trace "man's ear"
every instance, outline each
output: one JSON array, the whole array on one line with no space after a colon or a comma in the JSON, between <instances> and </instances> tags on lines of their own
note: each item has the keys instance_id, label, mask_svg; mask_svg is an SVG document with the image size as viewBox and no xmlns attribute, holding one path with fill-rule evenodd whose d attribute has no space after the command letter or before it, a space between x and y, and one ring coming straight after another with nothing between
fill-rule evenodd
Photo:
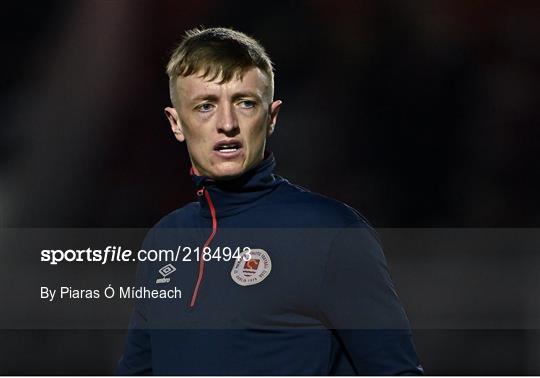
<instances>
[{"instance_id":1,"label":"man's ear","mask_svg":"<svg viewBox=\"0 0 540 378\"><path fill-rule=\"evenodd\" d=\"M172 132L173 132L175 137L178 141L182 142L186 139L185 138L180 120L177 112L175 108L171 107L166 107L164 110L167 118L170 124Z\"/></svg>"},{"instance_id":2,"label":"man's ear","mask_svg":"<svg viewBox=\"0 0 540 378\"><path fill-rule=\"evenodd\" d=\"M270 122L268 126L267 132L267 136L270 136L274 132L275 126L277 122L277 118L282 102L281 100L276 100L271 103L269 108L269 114Z\"/></svg>"}]
</instances>

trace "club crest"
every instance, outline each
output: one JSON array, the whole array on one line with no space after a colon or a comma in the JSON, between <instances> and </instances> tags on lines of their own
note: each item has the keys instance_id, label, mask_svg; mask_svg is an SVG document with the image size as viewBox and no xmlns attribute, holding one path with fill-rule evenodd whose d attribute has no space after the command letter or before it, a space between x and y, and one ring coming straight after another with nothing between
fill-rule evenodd
<instances>
[{"instance_id":1,"label":"club crest","mask_svg":"<svg viewBox=\"0 0 540 378\"><path fill-rule=\"evenodd\" d=\"M245 251L240 254L239 259L235 262L231 271L231 276L234 282L242 286L248 286L257 284L261 282L269 275L272 268L271 260L269 254L265 251L261 249L250 249L249 251ZM251 257L247 260L246 260L247 256Z\"/></svg>"}]
</instances>

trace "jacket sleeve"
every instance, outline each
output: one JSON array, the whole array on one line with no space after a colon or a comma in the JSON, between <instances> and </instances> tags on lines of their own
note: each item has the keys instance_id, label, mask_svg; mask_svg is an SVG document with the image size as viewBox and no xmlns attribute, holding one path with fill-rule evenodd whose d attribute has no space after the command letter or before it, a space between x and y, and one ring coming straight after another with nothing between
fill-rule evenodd
<instances>
[{"instance_id":1,"label":"jacket sleeve","mask_svg":"<svg viewBox=\"0 0 540 378\"><path fill-rule=\"evenodd\" d=\"M115 375L125 376L128 375L152 375L150 339L149 331L144 329L144 323L147 321L141 313L136 309L134 309L131 319L123 354L116 368Z\"/></svg>"},{"instance_id":2,"label":"jacket sleeve","mask_svg":"<svg viewBox=\"0 0 540 378\"><path fill-rule=\"evenodd\" d=\"M387 268L386 260L373 230L365 223L358 221L338 233L331 246L323 276L320 294L320 304L323 318L334 333L357 374L366 375L419 375L423 374L412 340L412 336L408 319L396 293Z\"/></svg>"},{"instance_id":3,"label":"jacket sleeve","mask_svg":"<svg viewBox=\"0 0 540 378\"><path fill-rule=\"evenodd\" d=\"M125 376L128 375L152 375L151 343L148 322L148 311L144 300L140 299L136 301L131 317L123 352L115 371L115 375ZM148 283L149 276L148 272L149 264L139 262L137 268L136 281L139 286L144 286ZM149 233L145 239L142 248L148 250L151 244L151 233Z\"/></svg>"}]
</instances>

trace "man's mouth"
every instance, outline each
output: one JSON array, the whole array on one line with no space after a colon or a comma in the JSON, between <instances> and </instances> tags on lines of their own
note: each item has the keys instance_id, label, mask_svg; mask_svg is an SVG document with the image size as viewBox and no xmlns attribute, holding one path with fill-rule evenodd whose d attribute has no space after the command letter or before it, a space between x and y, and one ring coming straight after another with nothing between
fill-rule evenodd
<instances>
[{"instance_id":1,"label":"man's mouth","mask_svg":"<svg viewBox=\"0 0 540 378\"><path fill-rule=\"evenodd\" d=\"M214 147L214 151L216 151L222 154L233 154L238 151L242 148L242 143L239 141L233 140L229 140L227 141L221 141L215 144Z\"/></svg>"}]
</instances>

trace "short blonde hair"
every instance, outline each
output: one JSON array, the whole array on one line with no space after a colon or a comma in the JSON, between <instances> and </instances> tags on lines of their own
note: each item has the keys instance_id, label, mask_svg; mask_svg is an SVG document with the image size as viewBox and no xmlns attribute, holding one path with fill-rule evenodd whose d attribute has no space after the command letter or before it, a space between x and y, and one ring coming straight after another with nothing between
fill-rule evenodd
<instances>
[{"instance_id":1,"label":"short blonde hair","mask_svg":"<svg viewBox=\"0 0 540 378\"><path fill-rule=\"evenodd\" d=\"M227 28L214 28L202 29L196 28L187 31L179 45L173 52L166 68L169 79L169 90L172 103L176 106L176 84L178 77L185 77L200 72L202 78L213 81L221 76L220 84L226 83L234 77L241 77L250 68L257 67L268 76L271 90L270 99L273 98L274 79L273 64L265 50L259 42L243 33Z\"/></svg>"}]
</instances>

